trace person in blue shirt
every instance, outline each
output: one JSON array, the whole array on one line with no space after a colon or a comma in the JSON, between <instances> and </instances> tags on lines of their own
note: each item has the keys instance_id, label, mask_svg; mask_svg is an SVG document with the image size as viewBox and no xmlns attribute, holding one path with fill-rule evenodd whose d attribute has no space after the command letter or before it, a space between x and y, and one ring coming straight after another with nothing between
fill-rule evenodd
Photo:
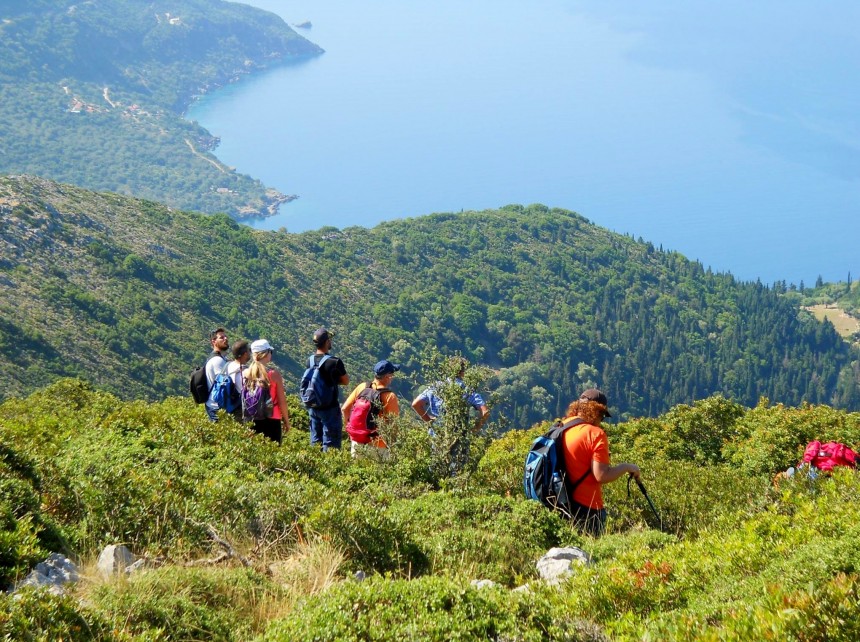
<instances>
[{"instance_id":1,"label":"person in blue shirt","mask_svg":"<svg viewBox=\"0 0 860 642\"><path fill-rule=\"evenodd\" d=\"M415 398L412 403L412 407L424 422L434 422L444 411L444 402L437 390L444 385L443 381L431 385ZM478 412L478 416L472 429L477 432L489 418L489 410L482 396L477 392L468 389L462 378L468 364L466 360L458 357L458 371L452 382L463 389L463 399Z\"/></svg>"}]
</instances>

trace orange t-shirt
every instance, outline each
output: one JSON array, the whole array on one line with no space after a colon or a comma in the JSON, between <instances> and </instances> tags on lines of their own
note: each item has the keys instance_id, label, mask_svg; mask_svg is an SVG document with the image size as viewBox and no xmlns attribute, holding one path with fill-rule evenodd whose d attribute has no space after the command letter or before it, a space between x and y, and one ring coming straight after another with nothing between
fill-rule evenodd
<instances>
[{"instance_id":1,"label":"orange t-shirt","mask_svg":"<svg viewBox=\"0 0 860 642\"><path fill-rule=\"evenodd\" d=\"M593 461L609 464L610 460L608 442L606 434L601 428L590 424L582 424L569 428L564 435L564 455L570 483L574 483L584 475L591 467ZM572 499L582 505L595 509L603 509L603 501L601 485L591 473L577 486ZM562 423L566 423L575 417L565 417Z\"/></svg>"}]
</instances>

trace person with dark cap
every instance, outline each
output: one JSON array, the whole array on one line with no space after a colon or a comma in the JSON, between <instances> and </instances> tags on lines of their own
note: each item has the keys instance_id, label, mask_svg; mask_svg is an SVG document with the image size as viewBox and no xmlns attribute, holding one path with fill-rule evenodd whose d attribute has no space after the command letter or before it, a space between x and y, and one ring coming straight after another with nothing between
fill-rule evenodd
<instances>
[{"instance_id":1,"label":"person with dark cap","mask_svg":"<svg viewBox=\"0 0 860 642\"><path fill-rule=\"evenodd\" d=\"M338 386L349 384L349 378L342 360L329 354L331 350L333 333L322 327L313 334L313 340L316 350L309 360L312 366L318 368L320 377L324 383L331 391L331 401L319 407L308 408L310 419L310 441L311 445L320 444L324 451L330 448L340 448L342 443L343 421L339 401L339 391Z\"/></svg>"},{"instance_id":2,"label":"person with dark cap","mask_svg":"<svg viewBox=\"0 0 860 642\"><path fill-rule=\"evenodd\" d=\"M356 387L342 405L341 409L344 423L348 426L348 433L352 430L349 425L356 402L359 398L378 397L370 393L365 393L366 390L382 391L378 396L379 408L371 410L374 427L381 421L399 415L400 410L397 395L389 389L396 372L400 371L401 366L386 360L381 360L374 367L374 379L370 382L363 382ZM353 439L351 433L351 453L354 458L363 453L368 453L372 456L384 459L388 456L388 446L384 439L378 433L368 435L369 441Z\"/></svg>"},{"instance_id":3,"label":"person with dark cap","mask_svg":"<svg viewBox=\"0 0 860 642\"><path fill-rule=\"evenodd\" d=\"M241 340L235 342L232 346L233 361L228 362L227 373L232 379L234 388L240 395L243 388L244 379L244 375L252 356L250 347L250 343L246 340ZM241 422L243 419L243 410L242 405L240 402L233 413L236 420Z\"/></svg>"},{"instance_id":4,"label":"person with dark cap","mask_svg":"<svg viewBox=\"0 0 860 642\"><path fill-rule=\"evenodd\" d=\"M564 455L568 478L576 484L570 503L571 520L580 531L591 536L600 536L605 529L606 515L602 493L602 485L612 482L627 474L639 480L640 470L638 466L630 463L610 464L609 446L606 434L600 425L604 418L611 417L606 396L600 390L592 388L583 391L579 398L568 406L563 424L578 418L584 421L568 429L564 434Z\"/></svg>"}]
</instances>

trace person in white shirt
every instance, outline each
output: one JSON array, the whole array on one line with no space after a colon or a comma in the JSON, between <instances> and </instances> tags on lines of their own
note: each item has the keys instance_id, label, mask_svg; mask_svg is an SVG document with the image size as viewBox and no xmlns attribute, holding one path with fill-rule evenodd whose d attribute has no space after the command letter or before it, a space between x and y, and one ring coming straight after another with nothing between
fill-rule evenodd
<instances>
[{"instance_id":1,"label":"person in white shirt","mask_svg":"<svg viewBox=\"0 0 860 642\"><path fill-rule=\"evenodd\" d=\"M249 342L245 340L241 340L234 343L231 350L234 359L227 364L227 373L231 378L233 382L234 388L240 395L243 388L244 375L252 356ZM236 420L241 422L243 420L241 403L233 413Z\"/></svg>"},{"instance_id":2,"label":"person in white shirt","mask_svg":"<svg viewBox=\"0 0 860 642\"><path fill-rule=\"evenodd\" d=\"M206 376L209 389L214 385L216 376L225 371L228 363L226 357L229 345L229 341L225 328L218 328L210 333L210 342L212 350L206 363L205 368ZM213 403L207 400L205 404L207 415L211 421L217 421L217 406L213 407Z\"/></svg>"}]
</instances>

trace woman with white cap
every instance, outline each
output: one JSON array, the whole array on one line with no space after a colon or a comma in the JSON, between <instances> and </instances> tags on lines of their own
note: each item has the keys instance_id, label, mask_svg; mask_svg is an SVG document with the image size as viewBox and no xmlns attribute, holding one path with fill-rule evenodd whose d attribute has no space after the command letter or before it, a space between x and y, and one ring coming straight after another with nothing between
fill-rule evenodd
<instances>
[{"instance_id":1,"label":"woman with white cap","mask_svg":"<svg viewBox=\"0 0 860 642\"><path fill-rule=\"evenodd\" d=\"M290 430L289 414L284 389L283 378L277 370L268 367L272 359L273 348L266 339L255 340L251 345L253 359L245 375L244 382L246 389L252 391L259 387L267 388L272 402L272 409L271 416L264 419L254 419L253 428L255 432L262 434L280 444L282 440L282 434Z\"/></svg>"}]
</instances>

